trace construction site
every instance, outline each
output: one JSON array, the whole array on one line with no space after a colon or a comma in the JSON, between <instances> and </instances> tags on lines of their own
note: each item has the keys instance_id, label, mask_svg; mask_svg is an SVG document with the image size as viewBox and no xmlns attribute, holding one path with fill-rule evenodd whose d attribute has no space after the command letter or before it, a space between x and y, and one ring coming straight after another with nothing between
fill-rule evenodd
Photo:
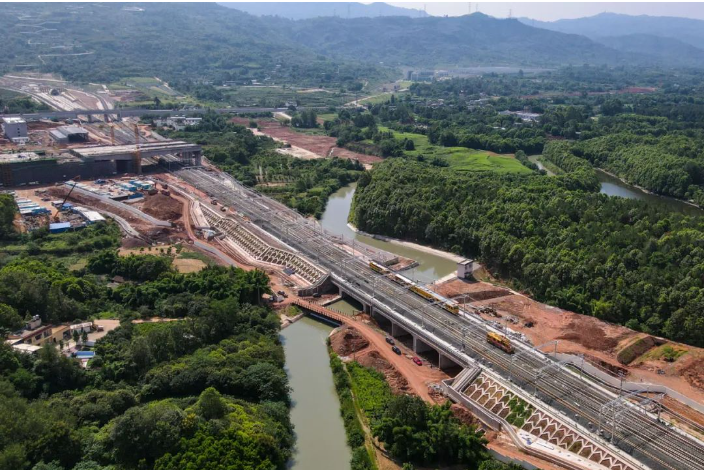
<instances>
[{"instance_id":1,"label":"construction site","mask_svg":"<svg viewBox=\"0 0 705 470\"><path fill-rule=\"evenodd\" d=\"M293 304L306 313L341 326L331 337L331 347L341 356L354 359L383 373L396 393L417 395L432 404L451 400L457 417L485 428L490 448L539 468L636 470L642 468L702 468L697 452L703 435L703 350L671 342L540 303L489 278L482 282L459 274L425 286L396 272L415 263L386 251L328 234L320 224L248 188L203 160L200 145L162 139L156 132L128 123L79 123L87 133L87 142L60 142L49 134L61 125L28 123L30 137L23 152L14 141L4 142L14 152L0 155L0 181L17 202L17 230L25 232L47 227L53 234L111 220L123 231L121 254L181 246L215 264L262 270L270 276L273 294L265 298L281 311L283 326L293 321L282 312ZM353 313L339 313L331 303L344 298L354 299L361 308ZM182 263L183 272L191 272L207 266L201 259ZM288 138L273 127L264 127L261 132ZM40 142L51 142L51 148L41 148ZM645 430L631 433L630 426Z\"/></svg>"}]
</instances>

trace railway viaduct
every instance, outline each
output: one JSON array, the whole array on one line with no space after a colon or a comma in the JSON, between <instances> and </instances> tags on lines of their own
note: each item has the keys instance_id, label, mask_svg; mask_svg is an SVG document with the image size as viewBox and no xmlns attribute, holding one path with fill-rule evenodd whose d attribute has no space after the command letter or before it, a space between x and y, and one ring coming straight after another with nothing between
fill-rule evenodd
<instances>
[{"instance_id":1,"label":"railway viaduct","mask_svg":"<svg viewBox=\"0 0 705 470\"><path fill-rule=\"evenodd\" d=\"M449 345L446 346L439 342L437 337L433 336L434 330L433 326L423 324L420 329L416 323L411 321L405 322L399 319L399 315L380 302L376 302L374 298L370 300L368 296L360 292L355 283L334 274L327 281L336 288L341 296L351 297L363 305L363 311L371 316L382 327L386 326L391 337L396 338L411 337L413 351L418 354L434 351L438 356L437 366L442 370L452 368L464 368L470 365L463 356L462 352Z\"/></svg>"}]
</instances>

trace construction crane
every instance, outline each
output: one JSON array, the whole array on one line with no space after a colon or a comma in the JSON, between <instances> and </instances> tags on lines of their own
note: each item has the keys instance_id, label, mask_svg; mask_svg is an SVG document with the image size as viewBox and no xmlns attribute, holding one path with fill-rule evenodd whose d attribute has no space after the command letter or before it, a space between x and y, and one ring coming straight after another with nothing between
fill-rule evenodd
<instances>
[{"instance_id":1,"label":"construction crane","mask_svg":"<svg viewBox=\"0 0 705 470\"><path fill-rule=\"evenodd\" d=\"M53 217L54 222L58 222L60 221L59 216L59 214L61 210L71 194L74 189L78 183L77 182L78 179L80 179L80 175L78 175L72 179L73 183L73 184L61 204L56 207L56 212L54 216Z\"/></svg>"},{"instance_id":2,"label":"construction crane","mask_svg":"<svg viewBox=\"0 0 705 470\"><path fill-rule=\"evenodd\" d=\"M133 157L133 169L137 175L142 175L141 162L141 155L139 143L139 139L140 137L139 132L139 128L137 124L134 125L135 143L135 151Z\"/></svg>"}]
</instances>

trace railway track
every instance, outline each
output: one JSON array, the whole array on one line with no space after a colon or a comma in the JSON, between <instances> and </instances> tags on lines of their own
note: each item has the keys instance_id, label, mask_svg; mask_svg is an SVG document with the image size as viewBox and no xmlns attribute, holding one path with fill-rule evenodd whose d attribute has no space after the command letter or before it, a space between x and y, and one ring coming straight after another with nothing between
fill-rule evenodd
<instances>
[{"instance_id":1,"label":"railway track","mask_svg":"<svg viewBox=\"0 0 705 470\"><path fill-rule=\"evenodd\" d=\"M456 316L410 292L385 277L372 271L364 260L352 256L324 233L320 226L279 203L241 185L237 181L217 173L194 169L177 171L176 175L196 187L212 195L244 215L267 232L271 233L319 264L354 285L357 291L397 312L439 338L503 376L511 379L515 384L588 429L595 429L599 426L601 406L616 398L615 394L581 378L578 374L561 367L552 368L551 373L538 376L536 372L553 363L549 357L538 354L523 354L513 362L510 355L488 345L485 336L488 325L467 313ZM614 446L652 469L685 470L703 470L703 444L665 425L635 406L625 411L613 439Z\"/></svg>"}]
</instances>

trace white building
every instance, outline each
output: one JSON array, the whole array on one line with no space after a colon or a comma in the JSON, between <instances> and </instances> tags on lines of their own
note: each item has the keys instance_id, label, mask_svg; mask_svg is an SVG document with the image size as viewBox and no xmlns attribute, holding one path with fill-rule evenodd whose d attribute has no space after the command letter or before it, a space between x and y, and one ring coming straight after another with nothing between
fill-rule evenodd
<instances>
[{"instance_id":1,"label":"white building","mask_svg":"<svg viewBox=\"0 0 705 470\"><path fill-rule=\"evenodd\" d=\"M200 124L203 118L196 117L176 116L172 116L165 119L157 119L154 121L156 126L163 126L172 127L176 130L182 130L186 127L194 125Z\"/></svg>"},{"instance_id":2,"label":"white building","mask_svg":"<svg viewBox=\"0 0 705 470\"><path fill-rule=\"evenodd\" d=\"M460 279L465 279L473 276L472 274L476 267L475 261L470 259L466 259L457 263L457 277Z\"/></svg>"},{"instance_id":3,"label":"white building","mask_svg":"<svg viewBox=\"0 0 705 470\"><path fill-rule=\"evenodd\" d=\"M25 144L29 141L28 136L27 124L24 119L17 117L6 117L2 119L2 130L6 138L17 144Z\"/></svg>"}]
</instances>

